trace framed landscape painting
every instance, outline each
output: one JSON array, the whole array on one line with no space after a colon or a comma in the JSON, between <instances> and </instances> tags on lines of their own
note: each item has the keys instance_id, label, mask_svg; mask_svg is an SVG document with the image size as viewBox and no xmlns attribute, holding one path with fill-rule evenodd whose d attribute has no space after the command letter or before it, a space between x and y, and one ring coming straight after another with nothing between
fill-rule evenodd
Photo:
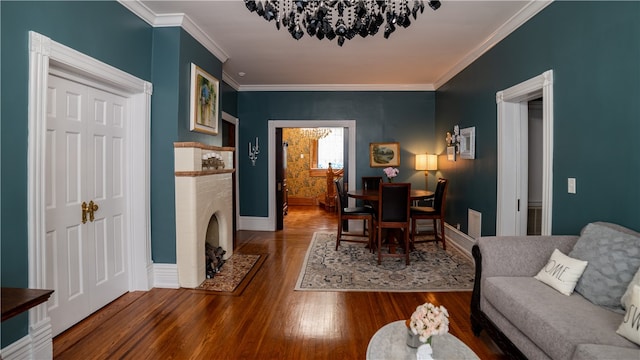
<instances>
[{"instance_id":1,"label":"framed landscape painting","mask_svg":"<svg viewBox=\"0 0 640 360\"><path fill-rule=\"evenodd\" d=\"M214 77L193 63L191 65L191 78L190 117L190 130L216 135L218 134L219 80Z\"/></svg>"},{"instance_id":2,"label":"framed landscape painting","mask_svg":"<svg viewBox=\"0 0 640 360\"><path fill-rule=\"evenodd\" d=\"M370 167L394 167L400 165L400 146L398 142L392 142L390 143L370 143Z\"/></svg>"}]
</instances>

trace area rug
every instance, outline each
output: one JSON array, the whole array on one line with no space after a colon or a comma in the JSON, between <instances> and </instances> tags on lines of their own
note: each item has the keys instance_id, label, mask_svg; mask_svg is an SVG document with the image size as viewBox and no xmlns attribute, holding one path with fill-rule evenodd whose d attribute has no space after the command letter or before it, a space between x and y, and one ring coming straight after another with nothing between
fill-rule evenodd
<instances>
[{"instance_id":1,"label":"area rug","mask_svg":"<svg viewBox=\"0 0 640 360\"><path fill-rule=\"evenodd\" d=\"M256 255L234 254L226 260L220 271L213 278L204 280L204 282L194 289L225 293L230 293L234 294L244 289L248 284L264 261L267 255Z\"/></svg>"},{"instance_id":2,"label":"area rug","mask_svg":"<svg viewBox=\"0 0 640 360\"><path fill-rule=\"evenodd\" d=\"M370 253L365 244L341 242L339 249L335 251L336 233L315 232L309 247L294 290L313 291L365 291L388 292L424 292L469 291L473 288L475 268L472 261L452 246L445 251L434 242L416 244L416 249L410 253L410 265L406 266L404 258L383 258L381 266L377 264L377 254Z\"/></svg>"}]
</instances>

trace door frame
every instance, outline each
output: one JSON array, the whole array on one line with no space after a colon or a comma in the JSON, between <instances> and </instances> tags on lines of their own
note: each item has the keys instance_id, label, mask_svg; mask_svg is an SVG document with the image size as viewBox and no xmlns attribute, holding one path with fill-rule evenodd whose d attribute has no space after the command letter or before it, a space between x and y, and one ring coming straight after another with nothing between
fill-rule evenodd
<instances>
[{"instance_id":1,"label":"door frame","mask_svg":"<svg viewBox=\"0 0 640 360\"><path fill-rule=\"evenodd\" d=\"M30 31L29 38L28 140L28 236L29 288L43 288L45 280L45 205L45 153L47 97L48 77L51 71L58 68L75 75L87 85L106 87L120 95L129 98L129 121L127 130L129 140L126 145L128 157L127 166L127 237L129 277L129 291L138 290L149 290L152 286L152 268L150 234L150 178L149 174L150 118L150 102L152 90L152 84L72 49L36 32ZM30 335L34 341L33 347L35 355L42 353L50 355L52 350L50 320L47 314L46 306L39 306L30 311Z\"/></svg>"},{"instance_id":2,"label":"door frame","mask_svg":"<svg viewBox=\"0 0 640 360\"><path fill-rule=\"evenodd\" d=\"M235 182L233 185L235 192L235 211L234 215L236 226L236 231L240 220L239 212L240 200L239 183L237 179L239 179L239 157L237 151L234 154L235 163L234 161L235 177ZM235 138L236 150L238 148L239 134L239 118L236 117L224 111L222 111L221 119L234 125L235 127L235 132L234 136ZM236 237L234 232L234 241Z\"/></svg>"},{"instance_id":3,"label":"door frame","mask_svg":"<svg viewBox=\"0 0 640 360\"><path fill-rule=\"evenodd\" d=\"M498 158L497 177L497 198L496 235L500 236L515 235L526 235L527 212L521 210L526 207L526 203L528 187L527 141L528 127L528 101L542 97L543 134L542 175L542 202L541 235L550 235L552 230L553 170L553 70L548 70L542 74L507 89L496 93L497 111L497 154Z\"/></svg>"},{"instance_id":4,"label":"door frame","mask_svg":"<svg viewBox=\"0 0 640 360\"><path fill-rule=\"evenodd\" d=\"M275 148L276 144L275 133L275 128L301 128L324 127L341 127L349 129L348 156L349 165L348 172L348 184L355 184L356 174L356 120L268 120L268 183L268 206L267 231L276 231L276 196L275 191L270 191L275 188L275 161ZM349 201L351 205L355 204L355 200L350 197Z\"/></svg>"}]
</instances>

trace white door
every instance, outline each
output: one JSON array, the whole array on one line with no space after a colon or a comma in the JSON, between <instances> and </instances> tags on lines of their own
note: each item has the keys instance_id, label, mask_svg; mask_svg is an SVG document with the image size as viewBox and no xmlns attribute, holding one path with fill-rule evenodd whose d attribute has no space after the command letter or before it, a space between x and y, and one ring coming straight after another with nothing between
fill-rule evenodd
<instances>
[{"instance_id":1,"label":"white door","mask_svg":"<svg viewBox=\"0 0 640 360\"><path fill-rule=\"evenodd\" d=\"M51 318L53 337L126 292L128 288L128 280L125 199L126 160L125 147L125 125L127 121L127 99L116 95L56 76L50 75L48 79L45 178L46 220L46 288L55 289L48 310ZM86 209L91 202L98 206L96 211L84 211L87 220L83 223L83 203L87 204Z\"/></svg>"}]
</instances>

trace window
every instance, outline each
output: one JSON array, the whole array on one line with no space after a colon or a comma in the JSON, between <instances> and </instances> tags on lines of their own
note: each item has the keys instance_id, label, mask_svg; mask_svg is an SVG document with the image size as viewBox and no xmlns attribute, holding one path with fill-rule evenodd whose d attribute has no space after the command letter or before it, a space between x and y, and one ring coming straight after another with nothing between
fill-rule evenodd
<instances>
[{"instance_id":1,"label":"window","mask_svg":"<svg viewBox=\"0 0 640 360\"><path fill-rule=\"evenodd\" d=\"M344 156L343 152L344 148L344 142L343 137L344 133L343 128L330 128L330 133L326 136L320 139L311 139L310 174L312 176L325 176L327 167L330 162L332 169L342 169L344 166Z\"/></svg>"}]
</instances>

